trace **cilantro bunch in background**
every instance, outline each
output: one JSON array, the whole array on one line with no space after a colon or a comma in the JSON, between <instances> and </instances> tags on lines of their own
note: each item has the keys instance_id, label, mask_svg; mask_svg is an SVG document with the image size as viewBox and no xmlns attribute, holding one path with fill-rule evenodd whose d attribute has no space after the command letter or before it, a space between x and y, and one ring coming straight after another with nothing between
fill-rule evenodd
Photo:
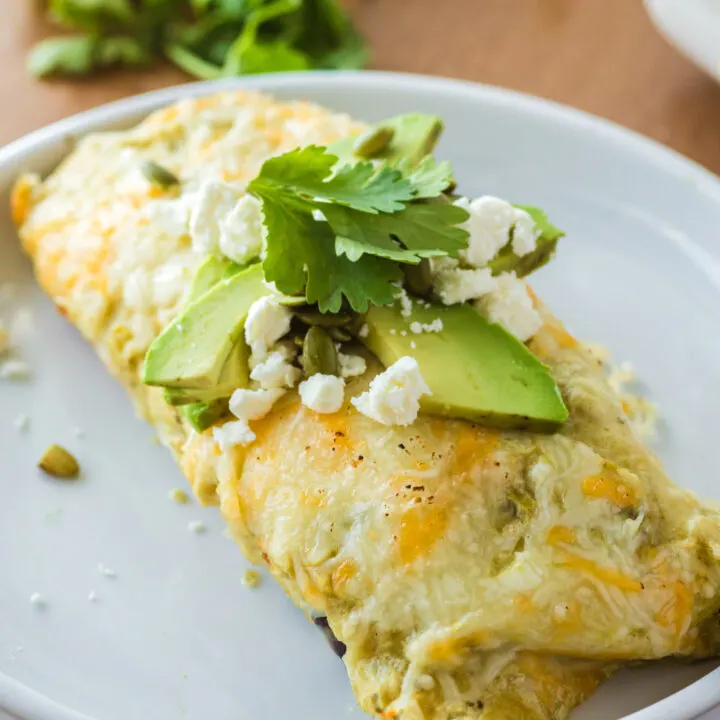
<instances>
[{"instance_id":1,"label":"cilantro bunch in background","mask_svg":"<svg viewBox=\"0 0 720 720\"><path fill-rule=\"evenodd\" d=\"M367 56L366 46L336 0L47 0L50 18L69 33L43 40L33 48L28 63L30 72L39 77L58 75L82 76L113 66L144 68L164 57L194 77L205 79L245 74L316 69L350 69L363 67Z\"/></svg>"}]
</instances>

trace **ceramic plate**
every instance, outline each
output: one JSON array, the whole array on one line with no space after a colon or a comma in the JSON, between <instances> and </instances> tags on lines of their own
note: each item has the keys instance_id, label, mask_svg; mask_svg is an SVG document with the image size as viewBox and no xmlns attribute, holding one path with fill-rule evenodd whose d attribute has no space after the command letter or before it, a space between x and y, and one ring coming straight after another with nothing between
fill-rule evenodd
<instances>
[{"instance_id":1,"label":"ceramic plate","mask_svg":"<svg viewBox=\"0 0 720 720\"><path fill-rule=\"evenodd\" d=\"M664 36L694 63L720 82L720 0L645 0L646 7L653 21Z\"/></svg>"},{"instance_id":2,"label":"ceramic plate","mask_svg":"<svg viewBox=\"0 0 720 720\"><path fill-rule=\"evenodd\" d=\"M195 84L129 99L56 124L0 151L0 283L16 282L20 299L14 302L33 314L22 323L23 352L33 369L33 381L0 385L0 706L31 720L269 720L273 718L316 720L360 719L343 668L318 633L270 580L253 592L240 583L247 564L224 534L215 510L171 503L167 491L184 483L166 450L156 445L150 428L135 418L128 400L81 338L34 286L28 264L21 256L7 214L7 186L20 170L48 171L68 149L68 139L91 130L127 126L155 108L182 97L216 91L219 85ZM715 240L720 221L720 185L714 176L661 147L606 122L554 104L505 91L452 81L381 73L318 73L270 76L230 83L312 100L372 121L412 109L444 115L447 127L438 155L452 160L467 194L490 193L542 206L567 234L557 260L534 278L536 288L578 336L607 345L618 359L631 359L663 415L657 446L673 478L704 496L720 499L717 477L717 409L720 405L720 249ZM577 720L683 720L697 717L720 701L720 671L705 663L689 665L660 664L619 674L576 714ZM78 483L55 482L40 476L34 463L50 442L65 444L79 457L85 474ZM30 418L30 429L21 434L13 422L23 412ZM189 533L187 524L198 519L208 526L205 535ZM44 610L28 602L35 591L48 601ZM111 578L98 571L99 562L117 574Z\"/></svg>"}]
</instances>

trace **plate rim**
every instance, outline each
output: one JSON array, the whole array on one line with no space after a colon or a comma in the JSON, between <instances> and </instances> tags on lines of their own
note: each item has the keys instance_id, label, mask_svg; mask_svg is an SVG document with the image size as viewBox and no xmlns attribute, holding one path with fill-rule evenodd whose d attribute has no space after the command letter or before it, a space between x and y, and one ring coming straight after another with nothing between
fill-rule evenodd
<instances>
[{"instance_id":1,"label":"plate rim","mask_svg":"<svg viewBox=\"0 0 720 720\"><path fill-rule=\"evenodd\" d=\"M351 84L371 88L385 87L414 89L437 95L448 95L520 109L555 122L591 131L627 151L644 157L672 174L691 179L699 191L710 196L720 206L720 180L709 169L658 142L604 118L547 99L508 89L470 81L407 73L369 70L365 71L322 71L283 73L180 84L124 98L73 115L27 134L0 149L0 174L19 170L24 161L54 149L68 137L77 137L138 118L172 102L223 90L244 89L268 92L297 88L300 93L314 87ZM720 705L720 667L702 678L662 700L627 716L622 720L662 720L671 716L677 720L691 720ZM59 704L0 671L0 709L8 711L15 717L31 720L94 720ZM0 183L0 191L7 187Z\"/></svg>"}]
</instances>

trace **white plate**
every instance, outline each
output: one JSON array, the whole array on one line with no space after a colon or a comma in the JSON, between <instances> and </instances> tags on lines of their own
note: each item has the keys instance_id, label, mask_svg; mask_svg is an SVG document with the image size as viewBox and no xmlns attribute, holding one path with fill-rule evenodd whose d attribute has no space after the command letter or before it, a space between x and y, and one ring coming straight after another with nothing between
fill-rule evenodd
<instances>
[{"instance_id":1,"label":"white plate","mask_svg":"<svg viewBox=\"0 0 720 720\"><path fill-rule=\"evenodd\" d=\"M652 20L663 35L689 59L720 82L720 0L645 0L645 4Z\"/></svg>"},{"instance_id":2,"label":"white plate","mask_svg":"<svg viewBox=\"0 0 720 720\"><path fill-rule=\"evenodd\" d=\"M152 443L152 431L136 419L124 395L79 336L36 289L7 217L7 186L19 170L48 170L64 153L66 137L105 127L126 126L151 110L181 97L214 91L217 86L198 83L112 104L41 131L0 151L0 281L16 280L35 314L35 329L23 347L37 377L30 385L0 385L0 674L0 705L32 720L160 720L180 718L191 720L334 720L359 717L341 663L327 650L323 639L271 582L254 592L240 585L246 562L226 538L216 511L170 503L167 490L184 482L166 451ZM720 405L720 274L715 236L720 223L720 185L709 173L659 146L608 123L547 102L496 89L452 81L379 73L321 73L262 77L231 84L271 90L284 97L303 97L373 120L412 109L443 114L448 126L438 154L452 160L467 194L492 193L544 207L567 234L556 262L536 276L536 287L579 336L601 342L636 365L665 418L658 447L673 477L702 494L720 499L716 473L717 409ZM579 720L613 720L635 712L633 720L689 720L720 702L720 673L707 663L681 666L659 664L618 675L575 715ZM50 441L68 445L80 458L86 477L79 483L61 483L40 477L34 466L38 455ZM23 411L31 416L32 430L23 437L12 425L13 418ZM210 527L206 536L192 535L186 524L200 518ZM37 590L49 600L45 612L30 606L28 597ZM117 571L116 580L101 576L96 567L100 561ZM97 591L99 603L88 603L88 591ZM87 433L83 440L72 435L76 425Z\"/></svg>"}]
</instances>

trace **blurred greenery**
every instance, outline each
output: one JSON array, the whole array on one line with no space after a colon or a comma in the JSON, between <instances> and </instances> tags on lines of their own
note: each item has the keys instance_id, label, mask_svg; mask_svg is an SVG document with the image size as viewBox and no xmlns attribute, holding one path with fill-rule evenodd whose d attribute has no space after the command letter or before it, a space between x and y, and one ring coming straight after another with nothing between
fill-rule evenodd
<instances>
[{"instance_id":1,"label":"blurred greenery","mask_svg":"<svg viewBox=\"0 0 720 720\"><path fill-rule=\"evenodd\" d=\"M67 33L41 41L32 50L28 60L28 70L38 78L56 75L82 76L113 66L136 68L148 67L161 57L165 57L191 75L203 79L245 74L314 69L349 69L362 67L367 59L367 47L337 0L46 0L49 17Z\"/></svg>"}]
</instances>

